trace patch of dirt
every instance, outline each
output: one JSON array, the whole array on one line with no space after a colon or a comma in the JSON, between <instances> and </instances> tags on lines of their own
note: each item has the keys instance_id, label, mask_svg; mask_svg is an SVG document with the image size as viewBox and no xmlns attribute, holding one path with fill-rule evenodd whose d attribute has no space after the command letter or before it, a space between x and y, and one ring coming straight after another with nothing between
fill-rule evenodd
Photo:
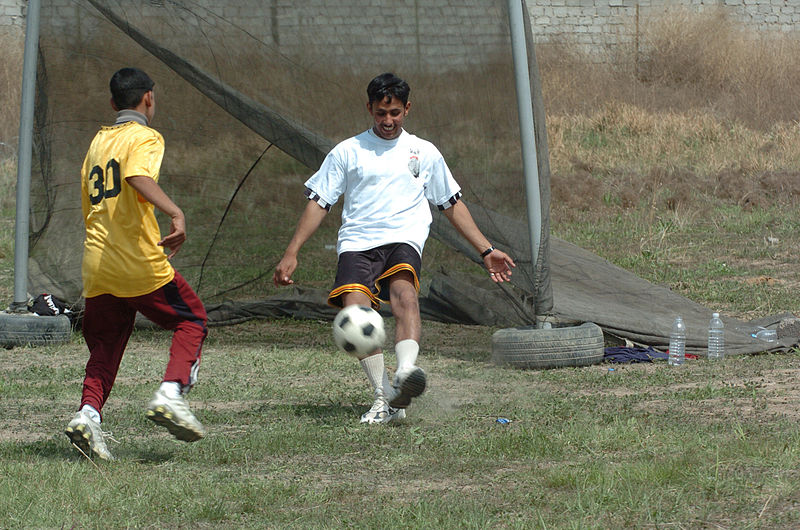
<instances>
[{"instance_id":1,"label":"patch of dirt","mask_svg":"<svg viewBox=\"0 0 800 530\"><path fill-rule=\"evenodd\" d=\"M710 387L712 391L735 391L740 396L732 397L726 396L697 401L698 406L686 411L688 414L707 417L711 421L727 421L734 416L749 417L757 416L765 418L782 417L800 422L800 388L797 384L797 373L795 369L774 369L760 370L756 377L749 377L727 374L699 382L672 384L662 390L670 392L685 391ZM623 372L627 370L649 374L668 369L663 363L638 363L629 365L614 366L615 370ZM675 403L667 400L655 399L637 403L636 410L662 411ZM621 397L643 393L642 388L627 387L606 389L601 392ZM659 389L654 387L645 391L657 394ZM695 361L705 363L705 360Z\"/></svg>"}]
</instances>

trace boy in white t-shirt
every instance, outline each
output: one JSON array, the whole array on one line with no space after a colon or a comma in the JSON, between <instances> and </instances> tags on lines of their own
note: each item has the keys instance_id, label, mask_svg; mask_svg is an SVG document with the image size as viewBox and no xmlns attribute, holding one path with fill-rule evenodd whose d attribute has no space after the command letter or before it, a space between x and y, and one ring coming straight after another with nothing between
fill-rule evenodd
<instances>
[{"instance_id":1,"label":"boy in white t-shirt","mask_svg":"<svg viewBox=\"0 0 800 530\"><path fill-rule=\"evenodd\" d=\"M460 189L438 149L431 143L407 132L401 128L410 108L408 84L393 74L385 73L372 80L367 87L367 109L375 121L372 128L340 143L327 155L320 168L305 184L308 202L290 242L274 273L273 280L276 286L293 284L291 277L297 266L299 249L316 230L331 206L343 195L344 201L337 246L338 262L336 280L327 300L331 306L340 307L356 304L378 308L381 301L389 302L396 321L395 348L397 367L393 383L389 382L381 349L358 359L374 390L375 403L361 418L362 423L385 423L405 417L405 409L413 398L421 394L426 386L426 373L415 365L419 350L421 319L418 299L421 256L432 220L428 202L435 204L459 232L481 255L494 282L509 281L515 263L507 254L494 248L479 230L461 197Z\"/></svg>"}]
</instances>

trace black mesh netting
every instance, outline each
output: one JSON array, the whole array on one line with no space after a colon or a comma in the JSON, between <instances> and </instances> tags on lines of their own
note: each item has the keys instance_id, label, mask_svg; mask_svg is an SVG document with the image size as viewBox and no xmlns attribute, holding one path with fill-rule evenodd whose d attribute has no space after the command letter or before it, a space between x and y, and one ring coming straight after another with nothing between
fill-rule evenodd
<instances>
[{"instance_id":1,"label":"black mesh netting","mask_svg":"<svg viewBox=\"0 0 800 530\"><path fill-rule=\"evenodd\" d=\"M709 311L681 297L629 275L592 255L549 236L549 171L544 115L534 51L529 48L542 208L541 237L537 263L532 263L524 190L508 16L505 0L425 0L300 2L140 0L46 0L42 2L32 201L30 284L32 291L53 293L71 303L80 300L83 225L81 220L79 170L86 150L99 125L113 122L114 114L109 105L108 80L114 71L127 65L142 68L156 81L156 114L153 125L164 135L167 147L160 183L186 213L189 239L173 262L206 302L212 321L222 323L279 315L332 318L323 301L336 267L335 242L340 210L335 208L301 253L295 288L279 290L271 285L272 274L304 205L303 184L334 144L369 127L365 90L367 82L378 73L393 71L410 82L412 107L406 126L412 132L435 143L448 162L480 227L490 240L513 255L517 264L512 286L496 286L487 280L477 257L437 211L423 259L422 307L425 318L499 326L532 324L538 315L557 321L594 321L613 334L645 344L664 346L674 314L681 313L689 324L688 351L703 347ZM763 350L764 346L732 331L728 340L730 353Z\"/></svg>"}]
</instances>

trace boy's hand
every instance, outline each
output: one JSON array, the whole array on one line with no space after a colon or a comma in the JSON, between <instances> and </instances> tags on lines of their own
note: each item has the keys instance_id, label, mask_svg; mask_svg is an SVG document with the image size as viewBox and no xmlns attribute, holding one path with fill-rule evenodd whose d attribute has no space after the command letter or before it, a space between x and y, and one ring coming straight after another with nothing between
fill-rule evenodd
<instances>
[{"instance_id":1,"label":"boy's hand","mask_svg":"<svg viewBox=\"0 0 800 530\"><path fill-rule=\"evenodd\" d=\"M293 255L284 255L276 267L273 277L273 282L276 287L286 285L290 285L294 283L291 277L298 264L297 258Z\"/></svg>"},{"instance_id":2,"label":"boy's hand","mask_svg":"<svg viewBox=\"0 0 800 530\"><path fill-rule=\"evenodd\" d=\"M157 244L171 250L167 257L170 259L177 253L186 239L186 232L185 217L181 209L168 197L155 180L147 176L132 176L126 178L126 182L134 188L144 200L148 201L154 205L160 211L170 216L171 220L170 233Z\"/></svg>"},{"instance_id":3,"label":"boy's hand","mask_svg":"<svg viewBox=\"0 0 800 530\"><path fill-rule=\"evenodd\" d=\"M179 251L182 245L186 240L185 220L182 213L179 215L174 216L171 220L170 233L157 244L171 250L167 257L170 259Z\"/></svg>"},{"instance_id":4,"label":"boy's hand","mask_svg":"<svg viewBox=\"0 0 800 530\"><path fill-rule=\"evenodd\" d=\"M510 281L512 270L515 266L515 264L511 257L502 251L495 249L493 251L483 258L487 269L489 271L491 279L496 283L501 283L505 281Z\"/></svg>"}]
</instances>

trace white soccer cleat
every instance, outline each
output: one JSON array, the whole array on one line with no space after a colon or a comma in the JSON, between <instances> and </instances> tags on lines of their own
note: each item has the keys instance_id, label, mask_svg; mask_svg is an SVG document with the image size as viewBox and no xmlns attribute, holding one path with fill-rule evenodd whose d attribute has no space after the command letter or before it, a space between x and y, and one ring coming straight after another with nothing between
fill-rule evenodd
<instances>
[{"instance_id":1,"label":"white soccer cleat","mask_svg":"<svg viewBox=\"0 0 800 530\"><path fill-rule=\"evenodd\" d=\"M394 392L392 396L389 400L389 406L393 408L403 409L409 406L412 398L416 397L422 394L426 387L426 374L422 369L416 366L413 366L396 372L393 383L393 388Z\"/></svg>"},{"instance_id":2,"label":"white soccer cleat","mask_svg":"<svg viewBox=\"0 0 800 530\"><path fill-rule=\"evenodd\" d=\"M169 397L159 389L155 394L146 411L146 417L152 421L164 427L177 439L188 442L197 441L205 436L205 429L190 410L182 396L175 398Z\"/></svg>"},{"instance_id":3,"label":"white soccer cleat","mask_svg":"<svg viewBox=\"0 0 800 530\"><path fill-rule=\"evenodd\" d=\"M105 440L105 436L110 434L102 431L99 423L94 421L82 411L78 411L64 431L74 445L88 457L95 455L100 458L106 460L114 460L113 456L108 449Z\"/></svg>"},{"instance_id":4,"label":"white soccer cleat","mask_svg":"<svg viewBox=\"0 0 800 530\"><path fill-rule=\"evenodd\" d=\"M361 416L361 423L373 424L386 423L394 421L405 419L405 411L402 409L396 409L389 406L386 400L383 396L378 396L370 410L365 413Z\"/></svg>"}]
</instances>

